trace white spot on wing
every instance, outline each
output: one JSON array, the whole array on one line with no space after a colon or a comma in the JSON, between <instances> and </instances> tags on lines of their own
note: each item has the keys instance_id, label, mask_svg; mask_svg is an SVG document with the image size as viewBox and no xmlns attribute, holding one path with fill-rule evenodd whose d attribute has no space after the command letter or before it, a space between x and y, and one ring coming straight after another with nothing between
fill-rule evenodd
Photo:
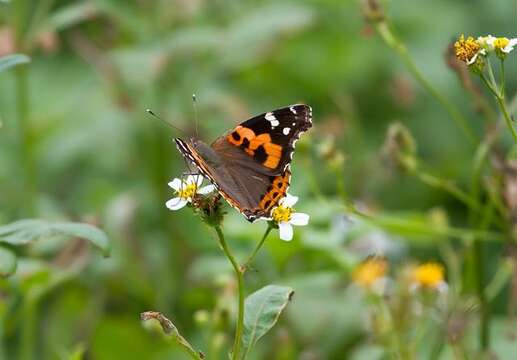
<instances>
[{"instance_id":1,"label":"white spot on wing","mask_svg":"<svg viewBox=\"0 0 517 360\"><path fill-rule=\"evenodd\" d=\"M289 108L292 113L296 115L297 114L296 109L292 106Z\"/></svg>"},{"instance_id":2,"label":"white spot on wing","mask_svg":"<svg viewBox=\"0 0 517 360\"><path fill-rule=\"evenodd\" d=\"M279 122L273 114L272 112L269 112L265 114L265 119L268 120L271 124L272 128L274 128L279 125Z\"/></svg>"},{"instance_id":3,"label":"white spot on wing","mask_svg":"<svg viewBox=\"0 0 517 360\"><path fill-rule=\"evenodd\" d=\"M288 135L291 129L289 127L285 127L284 129L283 127L283 133L284 135Z\"/></svg>"}]
</instances>

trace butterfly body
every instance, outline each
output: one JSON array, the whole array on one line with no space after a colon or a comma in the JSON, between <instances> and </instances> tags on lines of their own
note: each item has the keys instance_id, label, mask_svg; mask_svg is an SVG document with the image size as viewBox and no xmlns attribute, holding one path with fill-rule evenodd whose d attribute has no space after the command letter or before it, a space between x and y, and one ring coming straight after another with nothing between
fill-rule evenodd
<instances>
[{"instance_id":1,"label":"butterfly body","mask_svg":"<svg viewBox=\"0 0 517 360\"><path fill-rule=\"evenodd\" d=\"M301 134L309 129L312 125L312 112L310 106L299 104L290 106L256 116L242 123L209 145L195 138L185 141L179 138L174 139L181 154L195 165L199 172L209 179L229 204L238 210L251 222L259 218L270 218L271 211L285 195L288 189L291 175L290 166L296 142Z\"/></svg>"}]
</instances>

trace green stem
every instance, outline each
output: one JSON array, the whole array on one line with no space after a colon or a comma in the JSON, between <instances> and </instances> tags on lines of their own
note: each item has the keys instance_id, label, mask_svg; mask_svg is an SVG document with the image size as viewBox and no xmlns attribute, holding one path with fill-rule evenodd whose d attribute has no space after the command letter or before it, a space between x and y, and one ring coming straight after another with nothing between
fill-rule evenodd
<instances>
[{"instance_id":1,"label":"green stem","mask_svg":"<svg viewBox=\"0 0 517 360\"><path fill-rule=\"evenodd\" d=\"M493 70L490 59L489 57L486 57L488 73L489 75L490 83L493 84L494 88L497 89L497 82L496 82Z\"/></svg>"},{"instance_id":2,"label":"green stem","mask_svg":"<svg viewBox=\"0 0 517 360\"><path fill-rule=\"evenodd\" d=\"M414 62L405 46L394 34L386 21L380 21L375 24L376 29L386 44L397 53L413 76L428 93L435 98L450 115L467 138L473 145L476 141L474 134L467 121L448 99L432 86L430 82L425 78Z\"/></svg>"},{"instance_id":3,"label":"green stem","mask_svg":"<svg viewBox=\"0 0 517 360\"><path fill-rule=\"evenodd\" d=\"M497 87L496 89L496 84L495 84L488 80L484 74L480 74L480 76L485 85L491 91L493 95L497 98L499 97L499 93Z\"/></svg>"},{"instance_id":4,"label":"green stem","mask_svg":"<svg viewBox=\"0 0 517 360\"><path fill-rule=\"evenodd\" d=\"M40 0L30 19L30 22L25 32L23 42L27 48L31 48L35 42L37 36L39 31L43 30L44 21L45 21L53 5L55 0Z\"/></svg>"},{"instance_id":5,"label":"green stem","mask_svg":"<svg viewBox=\"0 0 517 360\"><path fill-rule=\"evenodd\" d=\"M461 240L468 240L474 238L482 239L485 241L493 241L502 242L506 240L507 236L500 233L445 226L441 227L430 227L428 223L390 216L377 215L373 216L360 212L352 206L347 206L344 211L358 216L369 223L382 228L389 232L397 233L410 234L413 236L440 237L449 237Z\"/></svg>"},{"instance_id":6,"label":"green stem","mask_svg":"<svg viewBox=\"0 0 517 360\"><path fill-rule=\"evenodd\" d=\"M513 271L513 267L512 262L505 259L500 261L495 274L485 289L486 296L488 301L492 301L498 296L508 283L512 276Z\"/></svg>"},{"instance_id":7,"label":"green stem","mask_svg":"<svg viewBox=\"0 0 517 360\"><path fill-rule=\"evenodd\" d=\"M427 173L419 172L418 171L417 175L420 180L424 183L430 186L438 188L446 191L457 199L462 202L470 208L474 209L479 210L480 206L476 200L472 198L466 193L449 181L439 178Z\"/></svg>"},{"instance_id":8,"label":"green stem","mask_svg":"<svg viewBox=\"0 0 517 360\"><path fill-rule=\"evenodd\" d=\"M474 259L476 266L476 286L477 294L480 304L480 343L482 350L488 350L490 341L489 322L489 309L487 300L486 295L484 289L484 267L485 265L483 253L483 245L480 240L476 239L474 245Z\"/></svg>"},{"instance_id":9,"label":"green stem","mask_svg":"<svg viewBox=\"0 0 517 360\"><path fill-rule=\"evenodd\" d=\"M180 346L188 353L191 358L196 360L200 360L204 359L198 351L196 351L186 339L178 333L175 339Z\"/></svg>"},{"instance_id":10,"label":"green stem","mask_svg":"<svg viewBox=\"0 0 517 360\"><path fill-rule=\"evenodd\" d=\"M258 252L264 244L267 237L273 228L272 224L268 224L268 227L265 232L259 243L256 246L251 254L248 258L240 268L243 273L248 269L250 265L253 261Z\"/></svg>"},{"instance_id":11,"label":"green stem","mask_svg":"<svg viewBox=\"0 0 517 360\"><path fill-rule=\"evenodd\" d=\"M480 346L483 351L487 351L490 346L490 309L485 290L485 262L483 245L480 239L475 239L474 246L474 257L476 273L476 286L477 294L480 304ZM494 207L492 202L487 202L483 216L480 223L480 230L484 231L488 228L493 217Z\"/></svg>"},{"instance_id":12,"label":"green stem","mask_svg":"<svg viewBox=\"0 0 517 360\"><path fill-rule=\"evenodd\" d=\"M24 360L30 360L34 359L35 352L34 349L36 338L35 340L36 322L36 302L31 300L32 299L27 299L23 305L22 310L22 318L23 324L22 328L20 350L19 359Z\"/></svg>"},{"instance_id":13,"label":"green stem","mask_svg":"<svg viewBox=\"0 0 517 360\"><path fill-rule=\"evenodd\" d=\"M505 101L505 82L504 78L505 74L504 68L504 64L502 62L501 67L501 82L499 90L495 81L496 80L489 81L483 73L479 74L479 76L495 97L506 124L509 129L515 143L517 144L517 131L513 124L512 119L507 109ZM493 78L493 72L490 63L488 63L489 74L492 80Z\"/></svg>"},{"instance_id":14,"label":"green stem","mask_svg":"<svg viewBox=\"0 0 517 360\"><path fill-rule=\"evenodd\" d=\"M234 269L238 285L238 316L236 328L235 333L235 337L232 354L231 356L232 360L236 360L240 359L240 353L241 341L244 325L244 283L243 274L244 274L235 258L231 252L225 240L224 235L222 231L220 226L214 226L216 231L220 245L226 256L231 263Z\"/></svg>"},{"instance_id":15,"label":"green stem","mask_svg":"<svg viewBox=\"0 0 517 360\"><path fill-rule=\"evenodd\" d=\"M513 125L512 120L507 110L504 98L497 96L496 97L497 102L505 120L506 124L509 129L515 143L517 144L517 131Z\"/></svg>"},{"instance_id":16,"label":"green stem","mask_svg":"<svg viewBox=\"0 0 517 360\"><path fill-rule=\"evenodd\" d=\"M500 94L503 99L505 98L505 74L504 59L501 58L500 61Z\"/></svg>"},{"instance_id":17,"label":"green stem","mask_svg":"<svg viewBox=\"0 0 517 360\"><path fill-rule=\"evenodd\" d=\"M29 92L27 70L26 66L20 66L15 69L16 83L16 106L17 114L18 136L18 141L20 160L22 165L24 189L22 202L26 205L26 209L29 214L33 211L32 205L35 186L35 174L32 156L29 132L29 122L28 118L29 110Z\"/></svg>"}]
</instances>

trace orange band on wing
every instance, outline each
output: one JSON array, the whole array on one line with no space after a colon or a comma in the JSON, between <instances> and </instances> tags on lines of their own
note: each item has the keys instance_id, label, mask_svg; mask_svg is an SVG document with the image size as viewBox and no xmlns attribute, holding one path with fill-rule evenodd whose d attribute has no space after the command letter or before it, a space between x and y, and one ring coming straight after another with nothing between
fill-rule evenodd
<instances>
[{"instance_id":1,"label":"orange band on wing","mask_svg":"<svg viewBox=\"0 0 517 360\"><path fill-rule=\"evenodd\" d=\"M227 140L232 144L240 147L249 155L253 157L257 157L263 165L274 170L279 165L282 154L282 147L279 145L272 142L271 136L267 133L256 135L253 130L239 125L236 129L227 136ZM256 151L262 146L263 151L259 152Z\"/></svg>"},{"instance_id":2,"label":"orange band on wing","mask_svg":"<svg viewBox=\"0 0 517 360\"><path fill-rule=\"evenodd\" d=\"M289 170L286 170L283 175L276 176L273 180L271 185L263 196L258 206L261 209L265 210L266 212L270 210L279 203L277 202L284 197L287 191L289 185L290 175L291 175Z\"/></svg>"},{"instance_id":3,"label":"orange band on wing","mask_svg":"<svg viewBox=\"0 0 517 360\"><path fill-rule=\"evenodd\" d=\"M246 139L251 143L252 139L256 137L255 133L251 129L240 126L238 126L234 131L227 136L227 140L232 144L236 146L239 146L243 144L245 138Z\"/></svg>"}]
</instances>

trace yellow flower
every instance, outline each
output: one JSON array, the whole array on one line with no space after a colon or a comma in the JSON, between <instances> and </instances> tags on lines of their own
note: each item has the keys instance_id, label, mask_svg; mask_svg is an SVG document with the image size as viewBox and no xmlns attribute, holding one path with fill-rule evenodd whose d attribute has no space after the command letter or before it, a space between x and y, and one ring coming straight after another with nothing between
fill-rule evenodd
<instances>
[{"instance_id":1,"label":"yellow flower","mask_svg":"<svg viewBox=\"0 0 517 360\"><path fill-rule=\"evenodd\" d=\"M502 49L506 47L509 43L511 41L507 38L505 37L501 37L495 39L493 44L495 49Z\"/></svg>"},{"instance_id":2,"label":"yellow flower","mask_svg":"<svg viewBox=\"0 0 517 360\"><path fill-rule=\"evenodd\" d=\"M474 64L479 54L484 54L484 50L481 47L480 43L472 37L469 36L466 40L463 34L462 34L459 39L455 42L454 46L455 50L455 54L458 59L464 62L468 65Z\"/></svg>"},{"instance_id":3,"label":"yellow flower","mask_svg":"<svg viewBox=\"0 0 517 360\"><path fill-rule=\"evenodd\" d=\"M359 285L366 288L370 288L376 281L384 277L386 273L388 268L388 264L386 260L382 258L378 257L372 257L367 259L356 268L352 275L353 281Z\"/></svg>"},{"instance_id":4,"label":"yellow flower","mask_svg":"<svg viewBox=\"0 0 517 360\"><path fill-rule=\"evenodd\" d=\"M497 38L494 38L490 39L490 43L493 48L495 51L497 56L504 59L506 55L510 53L514 48L515 45L517 45L517 38L509 39L505 37L501 37Z\"/></svg>"},{"instance_id":5,"label":"yellow flower","mask_svg":"<svg viewBox=\"0 0 517 360\"><path fill-rule=\"evenodd\" d=\"M424 264L420 265L413 269L412 276L414 283L423 287L436 289L442 284L444 283L444 269L442 265L438 263L433 262L429 262Z\"/></svg>"}]
</instances>

